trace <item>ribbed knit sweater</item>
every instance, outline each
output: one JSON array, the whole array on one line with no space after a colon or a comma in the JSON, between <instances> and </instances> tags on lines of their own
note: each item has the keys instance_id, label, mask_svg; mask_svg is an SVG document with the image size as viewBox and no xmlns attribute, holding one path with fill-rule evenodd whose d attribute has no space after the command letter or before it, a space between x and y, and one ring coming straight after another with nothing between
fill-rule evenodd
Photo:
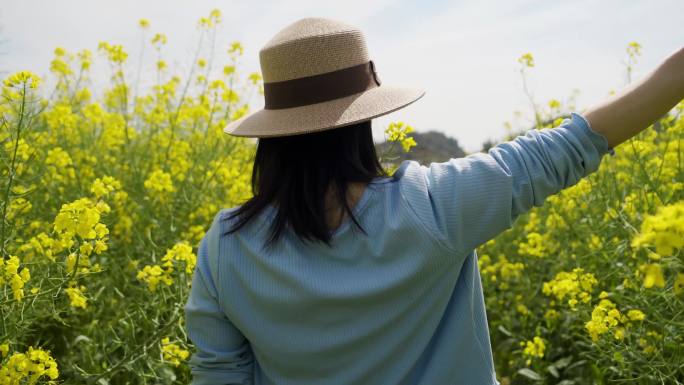
<instances>
[{"instance_id":1,"label":"ribbed knit sweater","mask_svg":"<svg viewBox=\"0 0 684 385\"><path fill-rule=\"evenodd\" d=\"M485 306L475 248L511 227L517 217L598 169L603 154L615 155L604 136L592 130L583 116L573 112L558 127L533 130L483 152L424 165L412 160L403 161L392 177L372 180L352 211L368 235L362 234L348 217L332 234L333 247L300 241L288 227L273 249L262 250L276 211L271 205L236 233L224 234L231 224L227 217L235 208L220 209L199 246L190 294L185 307L185 329L197 350L189 359L194 384L236 384L321 385L362 384L499 385L494 368Z\"/></svg>"}]
</instances>

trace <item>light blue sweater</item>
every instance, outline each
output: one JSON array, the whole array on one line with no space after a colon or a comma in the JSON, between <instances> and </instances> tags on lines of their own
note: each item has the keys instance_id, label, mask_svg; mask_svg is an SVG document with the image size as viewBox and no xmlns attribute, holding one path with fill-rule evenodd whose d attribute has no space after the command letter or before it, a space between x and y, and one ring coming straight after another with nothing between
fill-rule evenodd
<instances>
[{"instance_id":1,"label":"light blue sweater","mask_svg":"<svg viewBox=\"0 0 684 385\"><path fill-rule=\"evenodd\" d=\"M404 161L391 178L375 178L352 210L369 236L364 236L347 217L333 235L334 248L301 242L288 228L271 253L261 252L275 211L272 206L234 235L223 234L230 226L227 216L233 209L221 209L199 247L191 291L185 307L185 328L197 351L189 359L194 384L254 384L303 385L364 384L499 385L493 364L486 313L475 248L512 226L516 217L598 169L603 154L615 155L604 136L590 129L585 118L574 112L554 129L531 130L488 151L425 166L413 161Z\"/></svg>"}]
</instances>

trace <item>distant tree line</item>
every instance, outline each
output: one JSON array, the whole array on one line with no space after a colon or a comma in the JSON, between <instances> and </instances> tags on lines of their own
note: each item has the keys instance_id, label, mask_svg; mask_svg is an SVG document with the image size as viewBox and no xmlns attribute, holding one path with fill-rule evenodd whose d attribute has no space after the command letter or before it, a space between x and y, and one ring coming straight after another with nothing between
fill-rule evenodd
<instances>
[{"instance_id":1,"label":"distant tree line","mask_svg":"<svg viewBox=\"0 0 684 385\"><path fill-rule=\"evenodd\" d=\"M422 164L427 165L431 162L443 162L451 158L457 158L465 156L465 152L461 147L456 139L449 137L442 133L437 131L430 131L426 132L414 132L409 135L413 137L417 144L410 152L405 152L395 142L392 154L397 159L392 159L392 163L398 164L405 160L415 160ZM377 153L386 153L393 144L390 142L383 142L376 145Z\"/></svg>"}]
</instances>

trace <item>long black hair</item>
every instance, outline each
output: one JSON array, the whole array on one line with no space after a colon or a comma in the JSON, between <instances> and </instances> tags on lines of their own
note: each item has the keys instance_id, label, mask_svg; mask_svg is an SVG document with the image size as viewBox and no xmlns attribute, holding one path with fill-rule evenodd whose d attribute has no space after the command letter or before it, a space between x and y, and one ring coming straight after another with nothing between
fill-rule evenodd
<instances>
[{"instance_id":1,"label":"long black hair","mask_svg":"<svg viewBox=\"0 0 684 385\"><path fill-rule=\"evenodd\" d=\"M357 221L347 203L347 191L349 182L362 182L367 183L380 176L389 176L379 161L373 141L371 120L311 133L258 139L252 174L251 184L253 196L234 211L228 219L239 217L227 234L237 231L271 203L278 212L271 224L271 233L267 246L277 241L288 223L301 240L320 241L331 247L331 233L326 223L325 212L325 194L329 186L336 192L336 199L348 214L358 228L367 235L366 231Z\"/></svg>"}]
</instances>

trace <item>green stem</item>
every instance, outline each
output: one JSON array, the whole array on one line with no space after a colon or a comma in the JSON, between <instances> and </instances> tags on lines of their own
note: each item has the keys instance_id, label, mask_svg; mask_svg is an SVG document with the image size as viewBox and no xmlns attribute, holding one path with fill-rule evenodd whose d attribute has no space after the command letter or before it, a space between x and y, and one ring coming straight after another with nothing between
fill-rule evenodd
<instances>
[{"instance_id":1,"label":"green stem","mask_svg":"<svg viewBox=\"0 0 684 385\"><path fill-rule=\"evenodd\" d=\"M17 124L17 136L15 142L13 154L9 172L9 178L3 201L2 216L0 223L1 228L0 233L0 252L4 262L6 254L5 246L6 212L7 205L12 184L14 178L16 158L22 125L24 118L26 99L26 83L23 83L22 98L19 116L19 120Z\"/></svg>"},{"instance_id":2,"label":"green stem","mask_svg":"<svg viewBox=\"0 0 684 385\"><path fill-rule=\"evenodd\" d=\"M231 57L231 65L233 66L234 70L230 77L229 85L229 89L232 94L233 90L233 85L235 76L237 73L237 61L235 57L233 57L235 56ZM224 118L227 122L230 116L231 107L231 103L230 98L229 98L227 107Z\"/></svg>"},{"instance_id":3,"label":"green stem","mask_svg":"<svg viewBox=\"0 0 684 385\"><path fill-rule=\"evenodd\" d=\"M116 364L100 374L96 374L94 378L92 378L92 383L96 383L100 379L106 376L110 376L117 372L121 367L127 364L131 364L143 358L148 357L148 350L152 349L155 345L159 344L161 337L165 335L170 328L175 325L178 319L180 308L176 306L171 316L171 320L157 329L157 332L152 335L146 342L144 342L142 347L137 349L140 353L136 356L129 358L125 356Z\"/></svg>"},{"instance_id":4,"label":"green stem","mask_svg":"<svg viewBox=\"0 0 684 385\"><path fill-rule=\"evenodd\" d=\"M26 99L26 84L24 82L22 92L22 99L19 116L19 120L17 124L17 136L15 143L12 159L9 172L9 178L3 202L2 215L0 223L1 228L0 235L0 253L4 262L6 254L5 247L6 210L15 171L16 156L18 149L18 145L22 126L24 118ZM1 335L5 336L6 330L4 309L0 306L0 317L2 320L2 326Z\"/></svg>"},{"instance_id":5,"label":"green stem","mask_svg":"<svg viewBox=\"0 0 684 385\"><path fill-rule=\"evenodd\" d=\"M520 70L522 78L523 84L523 88L526 95L527 95L530 102L531 103L535 118L535 128L541 128L542 123L540 120L540 116L538 112L537 108L532 96L527 87L526 79L524 71L524 68Z\"/></svg>"},{"instance_id":6,"label":"green stem","mask_svg":"<svg viewBox=\"0 0 684 385\"><path fill-rule=\"evenodd\" d=\"M203 41L204 35L204 31L200 36L198 47L196 51L193 59L193 63L190 70L190 73L183 90L180 96L180 99L173 116L169 122L171 131L171 136L167 145L164 152L164 160L163 164L166 165L168 161L170 149L175 137L175 131L179 114L182 107L185 101L185 95L186 95L190 85L192 82L192 78Z\"/></svg>"}]
</instances>

